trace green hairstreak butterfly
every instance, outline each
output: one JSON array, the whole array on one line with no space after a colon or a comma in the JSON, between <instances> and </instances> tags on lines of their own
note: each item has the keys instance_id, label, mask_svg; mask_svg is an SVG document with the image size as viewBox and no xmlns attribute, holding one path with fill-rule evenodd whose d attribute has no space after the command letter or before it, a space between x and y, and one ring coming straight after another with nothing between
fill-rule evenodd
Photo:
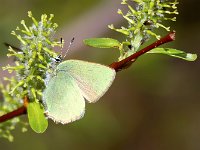
<instances>
[{"instance_id":1,"label":"green hairstreak butterfly","mask_svg":"<svg viewBox=\"0 0 200 150\"><path fill-rule=\"evenodd\" d=\"M47 117L59 123L66 124L79 119L84 115L85 109L85 100L89 102L89 103L93 103L99 100L105 93L111 85L114 79L116 74L115 70L106 66L99 64L85 61L77 60L67 60L65 61L61 62L56 66L55 71L55 75L53 75L48 80L46 84L46 88L43 94L43 98L46 109L46 113ZM55 60L58 62L61 60L59 55Z\"/></svg>"}]
</instances>

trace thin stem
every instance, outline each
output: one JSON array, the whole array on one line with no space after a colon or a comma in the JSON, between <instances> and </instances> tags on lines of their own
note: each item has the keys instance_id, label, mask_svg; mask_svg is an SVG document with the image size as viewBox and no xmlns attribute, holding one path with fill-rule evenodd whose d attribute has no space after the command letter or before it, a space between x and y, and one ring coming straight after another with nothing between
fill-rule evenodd
<instances>
[{"instance_id":1,"label":"thin stem","mask_svg":"<svg viewBox=\"0 0 200 150\"><path fill-rule=\"evenodd\" d=\"M22 50L16 47L5 42L4 45L8 47L12 47L11 48L16 50L17 51L22 51Z\"/></svg>"},{"instance_id":2,"label":"thin stem","mask_svg":"<svg viewBox=\"0 0 200 150\"><path fill-rule=\"evenodd\" d=\"M117 71L120 71L127 68L140 56L144 54L152 49L161 45L175 40L175 32L173 31L166 36L157 41L141 50L126 58L118 62L115 62L110 65L109 66ZM19 116L27 113L27 108L26 110L28 103L28 97L25 97L24 100L24 105L21 107L15 110L0 117L0 123Z\"/></svg>"},{"instance_id":3,"label":"thin stem","mask_svg":"<svg viewBox=\"0 0 200 150\"><path fill-rule=\"evenodd\" d=\"M26 110L28 103L28 98L26 95L24 98L24 102L23 106L22 106L19 108L15 110L4 115L0 117L0 123L4 122L15 117L17 117L27 113L27 108Z\"/></svg>"},{"instance_id":4,"label":"thin stem","mask_svg":"<svg viewBox=\"0 0 200 150\"><path fill-rule=\"evenodd\" d=\"M20 115L26 114L26 107L24 106L21 107L15 110L4 115L0 117L0 123L4 122L15 117L22 116Z\"/></svg>"},{"instance_id":5,"label":"thin stem","mask_svg":"<svg viewBox=\"0 0 200 150\"><path fill-rule=\"evenodd\" d=\"M138 57L153 49L154 48L155 48L161 45L175 40L175 31L174 31L170 33L164 37L159 40L158 40L150 45L139 51L124 59L118 62L115 62L109 65L109 66L117 71L119 71L123 69L127 69Z\"/></svg>"}]
</instances>

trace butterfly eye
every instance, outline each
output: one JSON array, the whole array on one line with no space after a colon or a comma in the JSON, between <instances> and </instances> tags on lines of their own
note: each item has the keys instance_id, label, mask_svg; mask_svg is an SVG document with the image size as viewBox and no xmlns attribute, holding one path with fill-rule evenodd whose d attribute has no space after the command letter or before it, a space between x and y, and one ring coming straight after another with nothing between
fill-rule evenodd
<instances>
[{"instance_id":1,"label":"butterfly eye","mask_svg":"<svg viewBox=\"0 0 200 150\"><path fill-rule=\"evenodd\" d=\"M62 62L62 56L60 55L55 58L54 59L56 63L58 63Z\"/></svg>"}]
</instances>

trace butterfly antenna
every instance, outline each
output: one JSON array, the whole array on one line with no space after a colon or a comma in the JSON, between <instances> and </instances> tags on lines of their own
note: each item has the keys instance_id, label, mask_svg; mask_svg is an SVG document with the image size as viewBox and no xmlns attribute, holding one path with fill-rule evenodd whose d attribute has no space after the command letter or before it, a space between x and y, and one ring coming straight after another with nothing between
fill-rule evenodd
<instances>
[{"instance_id":1,"label":"butterfly antenna","mask_svg":"<svg viewBox=\"0 0 200 150\"><path fill-rule=\"evenodd\" d=\"M61 46L60 55L58 56L62 57L63 47L63 39L61 37L60 42Z\"/></svg>"},{"instance_id":2,"label":"butterfly antenna","mask_svg":"<svg viewBox=\"0 0 200 150\"><path fill-rule=\"evenodd\" d=\"M70 42L67 50L63 58L63 60L66 56L71 46L74 41L75 38L73 37Z\"/></svg>"}]
</instances>

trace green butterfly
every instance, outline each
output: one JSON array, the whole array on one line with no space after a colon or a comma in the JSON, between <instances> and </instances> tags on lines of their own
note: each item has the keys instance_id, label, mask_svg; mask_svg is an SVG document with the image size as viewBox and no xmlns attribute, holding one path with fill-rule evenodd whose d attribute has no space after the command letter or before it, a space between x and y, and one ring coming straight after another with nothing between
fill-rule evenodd
<instances>
[{"instance_id":1,"label":"green butterfly","mask_svg":"<svg viewBox=\"0 0 200 150\"><path fill-rule=\"evenodd\" d=\"M68 60L63 62L62 62L56 67L55 74L48 82L43 94L43 98L46 109L46 113L47 117L59 123L66 124L79 119L84 116L85 108L85 99L90 103L94 103L100 99L110 87L114 79L116 74L115 70L107 66L102 65L95 63L88 62L79 60ZM59 58L56 59L59 60Z\"/></svg>"}]
</instances>

